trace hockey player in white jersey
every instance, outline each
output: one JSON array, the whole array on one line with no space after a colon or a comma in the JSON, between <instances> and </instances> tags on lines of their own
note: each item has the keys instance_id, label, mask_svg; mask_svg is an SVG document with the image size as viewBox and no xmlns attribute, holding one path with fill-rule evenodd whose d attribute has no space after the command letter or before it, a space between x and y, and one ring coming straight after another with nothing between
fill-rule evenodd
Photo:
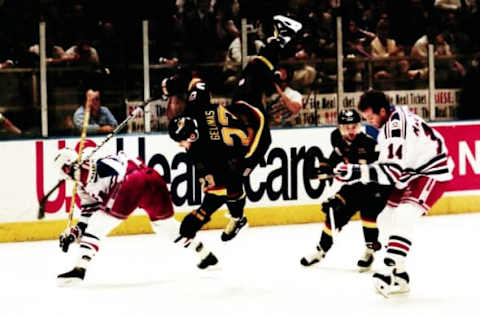
<instances>
[{"instance_id":1,"label":"hockey player in white jersey","mask_svg":"<svg viewBox=\"0 0 480 316\"><path fill-rule=\"evenodd\" d=\"M72 270L57 276L57 285L62 286L83 281L87 267L100 248L101 241L109 232L123 221L138 207L143 209L148 215L154 232L167 235L173 241L194 250L201 260L197 266L202 269L217 263L216 257L204 247L201 242L183 237L180 223L175 220L173 206L167 186L160 174L153 169L146 166L141 160L130 158L123 152L94 160L85 161L79 167L76 163L78 155L75 150L68 148L59 149L54 161L60 172L61 176L67 180L77 180L79 187L78 193L81 200L81 214L77 225L67 229L59 238L61 248L64 252L68 251L70 245L75 242L79 242L79 252L76 264ZM84 149L87 153L89 148Z\"/></svg>"},{"instance_id":2,"label":"hockey player in white jersey","mask_svg":"<svg viewBox=\"0 0 480 316\"><path fill-rule=\"evenodd\" d=\"M359 109L366 122L379 129L378 141L379 155L377 162L367 165L361 165L340 163L333 171L337 179L347 182L361 181L366 182L373 181L387 185L392 183L395 187L389 197L383 216L389 224L388 239L383 269L373 275L375 289L387 298L390 294L409 291L409 276L406 270L406 259L412 244L413 227L420 217L428 212L429 210L448 188L448 181L452 179L453 162L448 155L448 151L443 138L440 133L431 127L420 117L409 111L407 107L391 106L385 94L379 91L370 90L362 95L359 104Z\"/></svg>"}]
</instances>

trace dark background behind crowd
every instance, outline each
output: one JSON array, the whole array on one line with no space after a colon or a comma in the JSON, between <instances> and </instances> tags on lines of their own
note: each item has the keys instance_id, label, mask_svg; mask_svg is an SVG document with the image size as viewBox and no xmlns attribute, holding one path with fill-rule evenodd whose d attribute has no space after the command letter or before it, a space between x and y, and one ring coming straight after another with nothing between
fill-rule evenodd
<instances>
[{"instance_id":1,"label":"dark background behind crowd","mask_svg":"<svg viewBox=\"0 0 480 316\"><path fill-rule=\"evenodd\" d=\"M258 31L249 35L249 54L255 54L256 44L264 42L272 32L271 17L276 14L283 14L301 21L304 27L299 37L283 57L292 72L292 86L304 94L313 89L322 92L334 92L336 85L336 17L341 14L343 23L343 44L345 60L345 91L358 91L368 88L367 75L373 80L373 87L381 89L413 89L426 87L428 76L424 56L427 43L433 43L435 48L438 88L465 88L459 103L469 103L477 88L478 76L478 56L480 52L480 0L323 0L164 0L160 1L66 0L0 0L0 68L21 68L38 66L38 51L31 47L38 44L38 21L45 21L47 25L47 51L48 67L62 67L79 66L100 69L108 68L124 77L129 77L128 67L142 64L142 20L149 20L150 63L157 64L159 57L176 58L184 64L217 64L206 76L215 91L221 94L228 94L227 85L229 73L224 65L230 60L235 60L235 41L240 35L242 17ZM108 80L111 90L142 84L142 76L138 74L127 80ZM480 117L479 110L471 105L459 110L458 116L462 118ZM117 117L124 116L123 108L112 108ZM373 70L369 76L366 61L373 61ZM115 96L106 103L119 104L119 97ZM84 75L73 79L86 81ZM152 82L153 90L158 82ZM108 98L108 92L102 96ZM56 103L53 96L50 101Z\"/></svg>"}]
</instances>

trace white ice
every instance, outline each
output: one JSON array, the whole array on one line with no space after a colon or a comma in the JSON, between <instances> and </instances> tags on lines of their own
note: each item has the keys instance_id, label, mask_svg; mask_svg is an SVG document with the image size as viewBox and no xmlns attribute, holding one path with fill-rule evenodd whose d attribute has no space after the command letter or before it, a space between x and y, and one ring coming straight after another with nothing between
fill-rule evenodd
<instances>
[{"instance_id":1,"label":"white ice","mask_svg":"<svg viewBox=\"0 0 480 316\"><path fill-rule=\"evenodd\" d=\"M56 275L71 269L76 251L66 254L61 252L56 241L0 244L0 316L63 315L67 316L110 315L124 316L149 315L206 315L210 316L251 315L323 315L327 316L346 315L390 316L395 315L433 315L437 316L480 315L480 295L478 291L480 258L479 242L480 214L465 214L421 218L408 260L407 270L411 278L411 290L409 294L386 299L374 292L370 273L356 273L356 262L363 250L360 221L350 222L338 236L337 242L322 263L306 269L299 264L300 257L313 250L319 239L322 223L247 228L229 243L220 242L220 230L200 231L199 236L217 255L220 260L217 270L199 271L196 267L196 257L187 250L178 248L162 237L151 235L112 237L105 239L101 250L92 262L83 285L70 288L57 288L55 281ZM375 261L374 268L378 268L382 260L380 254Z\"/></svg>"}]
</instances>

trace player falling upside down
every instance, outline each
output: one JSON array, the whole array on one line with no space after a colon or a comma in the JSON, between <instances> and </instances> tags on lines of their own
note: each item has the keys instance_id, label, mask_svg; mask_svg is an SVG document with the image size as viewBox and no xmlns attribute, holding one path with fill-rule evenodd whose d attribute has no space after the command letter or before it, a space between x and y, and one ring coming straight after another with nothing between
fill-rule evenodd
<instances>
[{"instance_id":1,"label":"player falling upside down","mask_svg":"<svg viewBox=\"0 0 480 316\"><path fill-rule=\"evenodd\" d=\"M359 104L359 109L368 123L379 129L378 141L379 155L378 161L367 165L361 165L349 163L341 163L333 170L337 178L345 182L372 181L386 185L395 185L388 199L387 206L382 214L389 224L387 249L383 268L373 275L375 288L381 294L387 297L393 293L405 292L409 291L409 276L406 270L406 260L412 244L413 228L422 215L426 214L429 210L448 188L448 181L452 179L453 164L443 138L440 133L432 128L420 117L409 111L407 107L391 106L386 95L379 91L369 90L362 95Z\"/></svg>"},{"instance_id":2,"label":"player falling upside down","mask_svg":"<svg viewBox=\"0 0 480 316\"><path fill-rule=\"evenodd\" d=\"M231 104L225 107L222 113L218 113L217 118L221 119L218 126L219 130L227 131L228 121L234 119L243 123L245 136L251 142L250 146L251 150L235 163L236 173L241 177L239 181L244 182L254 169L264 157L271 143L271 136L265 108L262 103L262 97L265 92L273 88L275 64L277 64L279 51L287 45L302 27L300 23L284 16L278 15L273 18L276 31L275 36L271 37L258 56L254 57L242 72L242 76L234 93ZM180 112L202 124L206 111L212 111L210 94L208 84L200 78L192 78L190 73L184 71L169 78L164 79L162 83L163 95L172 96L187 93L185 109L170 112L178 114ZM246 219L238 206L232 210L231 205L227 202L231 219L225 230L225 235L230 235L232 230L237 230L246 224ZM237 197L230 194L229 200L239 199L239 204L245 204L245 197L243 193ZM180 141L186 140L173 135L173 140ZM244 191L236 188L236 194ZM224 141L230 142L228 134Z\"/></svg>"},{"instance_id":3,"label":"player falling upside down","mask_svg":"<svg viewBox=\"0 0 480 316\"><path fill-rule=\"evenodd\" d=\"M67 229L59 238L61 249L65 252L69 251L69 246L75 242L79 242L79 254L75 266L72 270L57 276L57 282L60 286L78 282L83 280L88 266L93 258L100 249L102 240L109 232L123 221L138 207L144 209L148 215L155 233L165 233L175 242L182 241L182 246L187 247L192 243L191 247L200 258L199 268L203 269L208 266L207 261L212 262L211 253L207 251L201 242L183 239L179 235L179 222L174 219L174 211L169 191L163 178L153 169L148 167L140 160L127 157L123 152L94 160L86 161L79 166L76 164L78 155L75 150L68 148L62 148L55 157L55 163L63 177L67 180L77 180L79 185L79 195L81 199L81 215L76 226Z\"/></svg>"},{"instance_id":4,"label":"player falling upside down","mask_svg":"<svg viewBox=\"0 0 480 316\"><path fill-rule=\"evenodd\" d=\"M331 207L334 220L335 228L341 230L359 209L365 243L365 252L357 263L360 273L369 270L374 260L374 253L382 248L378 239L379 233L376 222L378 214L385 208L388 195L391 191L391 186L380 185L374 182L364 184L359 182L352 184L344 184L335 195L322 204L322 211L326 213L326 218L320 240L316 247L317 251L300 259L303 266L310 266L319 262L323 259L333 244L331 219L329 210ZM354 110L344 110L339 113L338 120L339 127L332 132L331 139L333 150L327 161L322 162L316 173L321 174L331 174L335 166L341 162L346 162L360 164L365 164L373 162L379 157L376 151L376 141L371 137L360 130L360 115Z\"/></svg>"}]
</instances>

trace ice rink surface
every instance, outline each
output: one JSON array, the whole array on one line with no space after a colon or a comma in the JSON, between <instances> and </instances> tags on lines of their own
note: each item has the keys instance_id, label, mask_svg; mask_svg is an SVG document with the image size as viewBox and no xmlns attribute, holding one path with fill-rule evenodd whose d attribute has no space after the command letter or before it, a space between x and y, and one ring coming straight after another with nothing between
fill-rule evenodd
<instances>
[{"instance_id":1,"label":"ice rink surface","mask_svg":"<svg viewBox=\"0 0 480 316\"><path fill-rule=\"evenodd\" d=\"M160 236L144 235L110 237L105 240L99 253L91 264L84 283L76 287L58 288L55 282L56 275L71 269L76 255L75 247L67 254L62 253L55 241L0 244L1 260L0 264L1 316L74 315L113 315L117 316L184 315L228 316L233 315L289 315L293 316L314 315L334 316L345 315L391 316L422 315L480 315L480 295L478 288L480 281L480 214L423 217L417 228L407 267L411 280L411 293L386 299L374 292L371 276L372 272L362 273L356 272L356 262L364 250L360 221L350 222L338 236L337 242L323 261L314 267L304 268L299 263L300 258L313 250L319 239L322 223L247 228L228 244L220 241L221 230L201 231L198 236L216 254L220 261L217 269L200 272L196 267L197 259L190 251L179 248ZM383 252L374 262L374 270L382 261Z\"/></svg>"}]
</instances>

